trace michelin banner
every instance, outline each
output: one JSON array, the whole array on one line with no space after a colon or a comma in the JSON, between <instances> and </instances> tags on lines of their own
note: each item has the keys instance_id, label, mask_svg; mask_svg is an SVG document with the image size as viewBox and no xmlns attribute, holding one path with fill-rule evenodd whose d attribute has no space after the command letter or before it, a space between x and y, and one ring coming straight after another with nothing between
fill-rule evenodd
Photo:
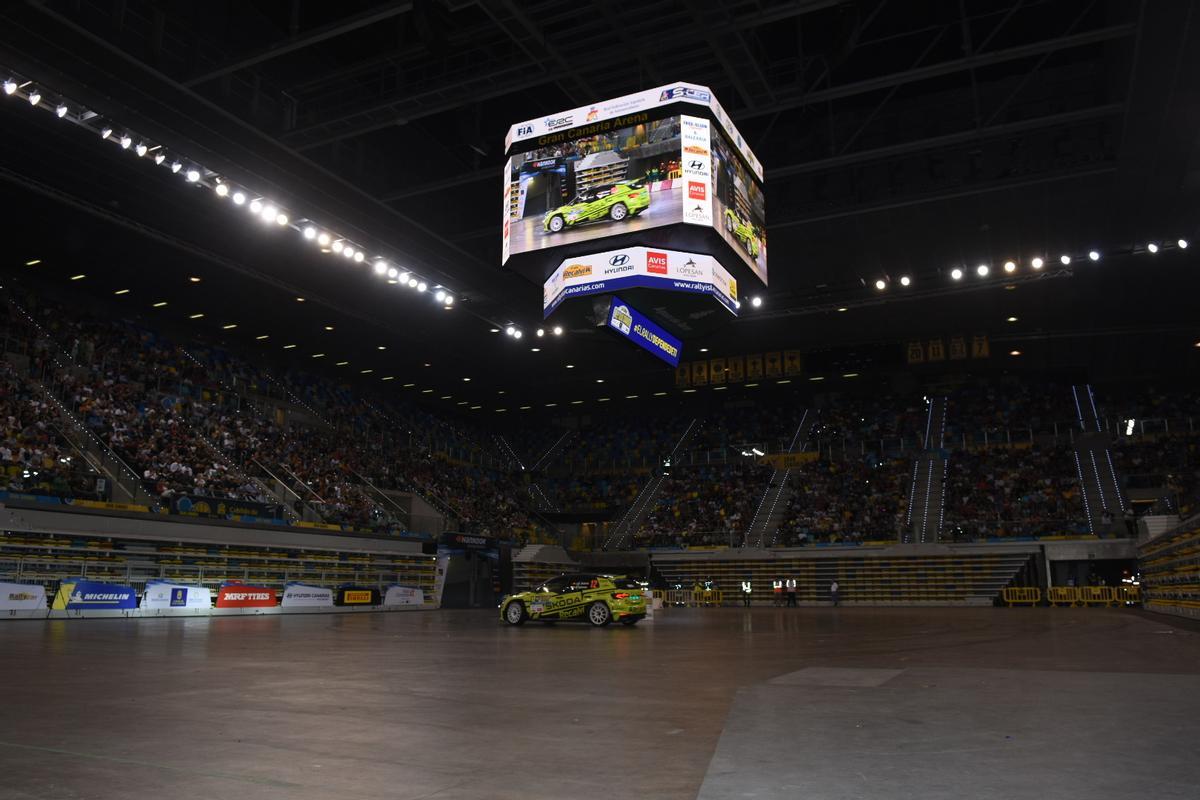
<instances>
[{"instance_id":1,"label":"michelin banner","mask_svg":"<svg viewBox=\"0 0 1200 800\"><path fill-rule=\"evenodd\" d=\"M333 589L326 587L321 587L295 583L288 583L284 590L281 606L285 608L311 607L309 608L324 607L332 608L334 604Z\"/></svg>"},{"instance_id":2,"label":"michelin banner","mask_svg":"<svg viewBox=\"0 0 1200 800\"><path fill-rule=\"evenodd\" d=\"M142 600L142 608L157 609L199 609L208 610L212 608L211 589L204 587L155 581L147 583Z\"/></svg>"},{"instance_id":3,"label":"michelin banner","mask_svg":"<svg viewBox=\"0 0 1200 800\"><path fill-rule=\"evenodd\" d=\"M736 316L740 307L737 282L712 255L634 246L615 250L565 259L544 283L543 292L544 317L549 317L566 298L603 294L634 288L647 288L710 295Z\"/></svg>"},{"instance_id":4,"label":"michelin banner","mask_svg":"<svg viewBox=\"0 0 1200 800\"><path fill-rule=\"evenodd\" d=\"M44 587L40 585L11 583L0 583L0 611L29 611L38 610L43 611L47 610L46 593Z\"/></svg>"},{"instance_id":5,"label":"michelin banner","mask_svg":"<svg viewBox=\"0 0 1200 800\"><path fill-rule=\"evenodd\" d=\"M60 583L52 605L53 610L125 610L137 608L137 593L132 587L119 585L80 580Z\"/></svg>"},{"instance_id":6,"label":"michelin banner","mask_svg":"<svg viewBox=\"0 0 1200 800\"><path fill-rule=\"evenodd\" d=\"M394 585L387 588L384 598L383 606L388 606L423 605L424 601L423 589Z\"/></svg>"}]
</instances>

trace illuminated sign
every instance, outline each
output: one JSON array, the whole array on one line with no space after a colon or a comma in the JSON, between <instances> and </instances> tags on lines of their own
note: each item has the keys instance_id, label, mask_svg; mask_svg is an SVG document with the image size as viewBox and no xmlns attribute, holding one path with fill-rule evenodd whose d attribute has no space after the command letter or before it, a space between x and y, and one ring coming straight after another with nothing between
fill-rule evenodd
<instances>
[{"instance_id":1,"label":"illuminated sign","mask_svg":"<svg viewBox=\"0 0 1200 800\"><path fill-rule=\"evenodd\" d=\"M607 323L609 328L674 367L678 365L682 347L682 341L669 333L614 294L612 298Z\"/></svg>"}]
</instances>

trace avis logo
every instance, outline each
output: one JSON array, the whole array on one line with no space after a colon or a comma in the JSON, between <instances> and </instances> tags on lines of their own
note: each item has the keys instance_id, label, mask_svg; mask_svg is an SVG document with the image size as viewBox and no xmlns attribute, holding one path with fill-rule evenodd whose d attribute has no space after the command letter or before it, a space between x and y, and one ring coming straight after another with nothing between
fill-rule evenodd
<instances>
[{"instance_id":1,"label":"avis logo","mask_svg":"<svg viewBox=\"0 0 1200 800\"><path fill-rule=\"evenodd\" d=\"M526 125L521 125L517 126L516 130L517 136L525 136L533 134L533 125L528 124Z\"/></svg>"},{"instance_id":2,"label":"avis logo","mask_svg":"<svg viewBox=\"0 0 1200 800\"><path fill-rule=\"evenodd\" d=\"M695 200L706 200L706 186L704 183L693 181L688 181L688 198Z\"/></svg>"},{"instance_id":3,"label":"avis logo","mask_svg":"<svg viewBox=\"0 0 1200 800\"><path fill-rule=\"evenodd\" d=\"M611 266L618 267L626 265L629 261L629 256L625 254L618 254L611 257L608 262Z\"/></svg>"},{"instance_id":4,"label":"avis logo","mask_svg":"<svg viewBox=\"0 0 1200 800\"><path fill-rule=\"evenodd\" d=\"M651 251L647 251L647 272L653 274L666 275L668 271L667 255L663 253Z\"/></svg>"}]
</instances>

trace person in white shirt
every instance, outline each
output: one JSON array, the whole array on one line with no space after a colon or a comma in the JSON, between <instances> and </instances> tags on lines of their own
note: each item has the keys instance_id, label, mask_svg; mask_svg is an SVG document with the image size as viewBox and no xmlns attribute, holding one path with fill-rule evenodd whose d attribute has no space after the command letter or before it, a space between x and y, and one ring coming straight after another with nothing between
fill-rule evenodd
<instances>
[{"instance_id":1,"label":"person in white shirt","mask_svg":"<svg viewBox=\"0 0 1200 800\"><path fill-rule=\"evenodd\" d=\"M839 605L839 586L835 578L830 585L830 594L833 606L836 607Z\"/></svg>"},{"instance_id":2,"label":"person in white shirt","mask_svg":"<svg viewBox=\"0 0 1200 800\"><path fill-rule=\"evenodd\" d=\"M741 582L741 587L744 606L748 608L751 606L752 592L752 585L750 579L746 579Z\"/></svg>"}]
</instances>

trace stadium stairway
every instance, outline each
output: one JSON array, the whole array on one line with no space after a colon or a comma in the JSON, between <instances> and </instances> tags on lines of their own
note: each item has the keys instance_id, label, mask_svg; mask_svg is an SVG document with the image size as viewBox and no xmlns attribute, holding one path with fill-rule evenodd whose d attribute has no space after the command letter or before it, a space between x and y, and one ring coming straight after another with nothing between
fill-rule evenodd
<instances>
[{"instance_id":1,"label":"stadium stairway","mask_svg":"<svg viewBox=\"0 0 1200 800\"><path fill-rule=\"evenodd\" d=\"M898 545L867 552L860 548L844 550L772 551L746 550L738 557L713 557L709 554L652 553L652 565L671 587L690 589L694 584L711 581L729 605L740 603L740 583L750 579L754 604L772 604L772 581L793 578L797 581L797 603L809 605L829 604L831 582L837 580L842 603L850 605L902 606L991 606L1036 556L1038 548L1021 546L987 549L952 548L945 545Z\"/></svg>"},{"instance_id":2,"label":"stadium stairway","mask_svg":"<svg viewBox=\"0 0 1200 800\"><path fill-rule=\"evenodd\" d=\"M621 549L627 546L634 533L640 529L644 520L654 506L667 478L667 473L662 468L654 472L606 539L604 545L604 549ZM698 419L692 418L683 433L677 441L667 457L665 466L676 463L680 455L684 453L688 444L698 427Z\"/></svg>"},{"instance_id":3,"label":"stadium stairway","mask_svg":"<svg viewBox=\"0 0 1200 800\"><path fill-rule=\"evenodd\" d=\"M789 504L794 491L789 484L791 467L775 468L761 498L743 541L743 546L753 545L758 547L774 544L779 526L786 516ZM808 448L808 435L818 414L810 409L806 409L790 440L786 453L803 452Z\"/></svg>"},{"instance_id":4,"label":"stadium stairway","mask_svg":"<svg viewBox=\"0 0 1200 800\"><path fill-rule=\"evenodd\" d=\"M1071 388L1080 432L1074 439L1074 456L1089 532L1100 535L1109 533L1114 521L1121 519L1128 505L1113 462L1111 451L1111 432L1105 431L1103 421L1096 406L1093 391L1089 385L1078 385Z\"/></svg>"},{"instance_id":5,"label":"stadium stairway","mask_svg":"<svg viewBox=\"0 0 1200 800\"><path fill-rule=\"evenodd\" d=\"M927 398L927 419L922 451L914 460L904 538L905 543L927 544L938 541L944 515L946 474L948 467L944 449L944 435L946 423L947 399L944 395Z\"/></svg>"}]
</instances>

